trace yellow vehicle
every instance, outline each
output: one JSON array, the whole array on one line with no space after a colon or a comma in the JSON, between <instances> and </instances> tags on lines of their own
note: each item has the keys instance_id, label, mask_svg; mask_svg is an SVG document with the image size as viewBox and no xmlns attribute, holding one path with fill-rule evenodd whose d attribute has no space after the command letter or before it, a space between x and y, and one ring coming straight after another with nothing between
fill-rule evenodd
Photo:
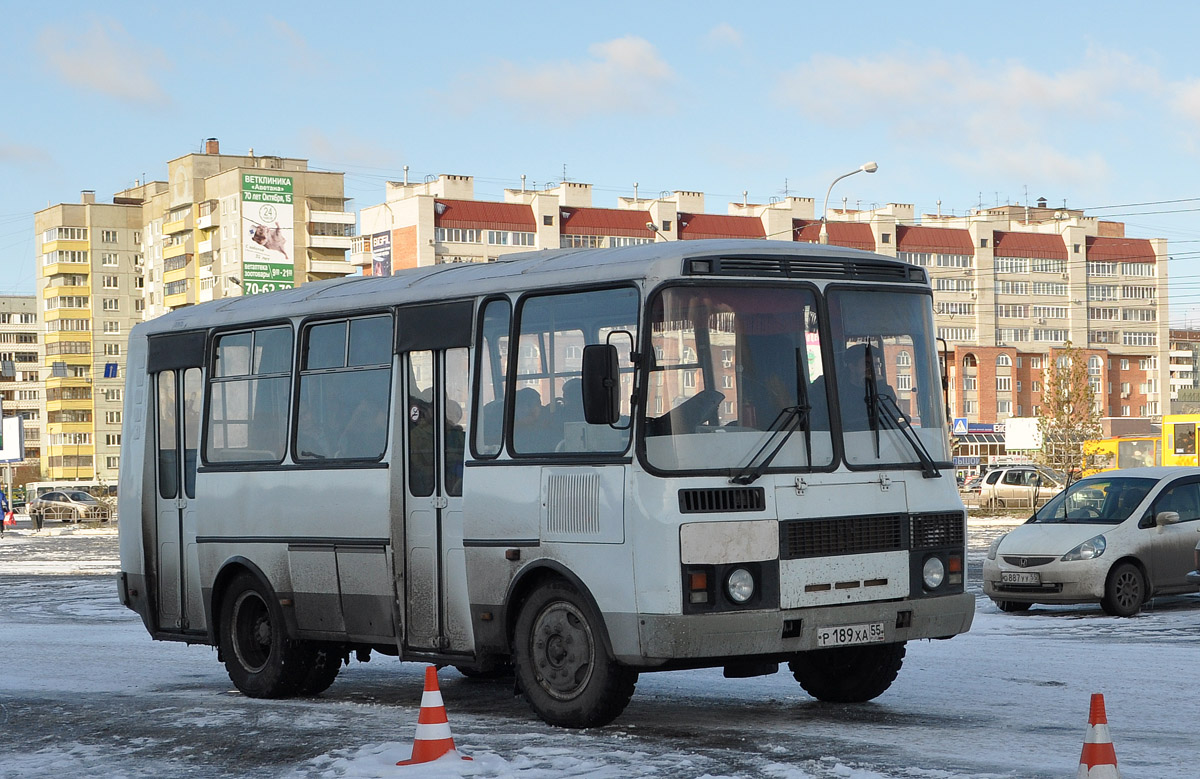
<instances>
[{"instance_id":1,"label":"yellow vehicle","mask_svg":"<svg viewBox=\"0 0 1200 779\"><path fill-rule=\"evenodd\" d=\"M1200 414L1181 414L1177 415L1164 415L1162 437L1163 443L1163 465L1197 466L1198 462L1197 453L1197 427L1200 422Z\"/></svg>"},{"instance_id":2,"label":"yellow vehicle","mask_svg":"<svg viewBox=\"0 0 1200 779\"><path fill-rule=\"evenodd\" d=\"M1095 473L1120 468L1128 468L1152 466L1163 464L1163 454L1162 439L1156 436L1127 436L1086 441L1083 448L1084 458L1083 476L1089 476ZM1195 457L1193 445L1193 465Z\"/></svg>"}]
</instances>

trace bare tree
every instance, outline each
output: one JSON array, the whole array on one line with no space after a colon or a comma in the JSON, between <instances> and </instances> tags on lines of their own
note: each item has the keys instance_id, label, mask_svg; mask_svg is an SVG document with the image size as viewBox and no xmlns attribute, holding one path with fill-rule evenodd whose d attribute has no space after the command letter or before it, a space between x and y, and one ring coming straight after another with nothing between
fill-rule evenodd
<instances>
[{"instance_id":1,"label":"bare tree","mask_svg":"<svg viewBox=\"0 0 1200 779\"><path fill-rule=\"evenodd\" d=\"M1065 347L1051 353L1043 373L1043 391L1039 422L1039 427L1042 437L1042 448L1036 459L1041 463L1055 470L1069 472L1084 465L1083 445L1085 441L1099 438L1101 431L1096 397L1099 392L1090 385L1086 353L1075 347L1068 341Z\"/></svg>"}]
</instances>

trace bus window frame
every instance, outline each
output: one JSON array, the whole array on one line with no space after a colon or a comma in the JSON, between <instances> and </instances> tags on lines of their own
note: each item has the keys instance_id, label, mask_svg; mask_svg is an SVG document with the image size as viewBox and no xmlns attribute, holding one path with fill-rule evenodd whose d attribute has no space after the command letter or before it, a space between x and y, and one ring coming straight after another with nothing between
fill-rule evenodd
<instances>
[{"instance_id":1,"label":"bus window frame","mask_svg":"<svg viewBox=\"0 0 1200 779\"><path fill-rule=\"evenodd\" d=\"M289 379L294 387L296 380L297 340L296 323L287 318L272 319L213 328L209 330L203 377L204 382L202 428L197 472L260 470L278 470L287 463L290 453L288 442L292 412L292 390L288 392L289 408L285 417L287 425L284 438L285 450L282 457L275 461L226 461L210 462L207 457L211 422L212 388L215 381L215 364L217 357L216 340L223 336L285 326L292 330L292 351L289 374Z\"/></svg>"},{"instance_id":2,"label":"bus window frame","mask_svg":"<svg viewBox=\"0 0 1200 779\"><path fill-rule=\"evenodd\" d=\"M334 469L379 467L388 457L393 445L392 436L394 401L396 389L396 350L398 325L395 305L352 312L344 311L332 314L317 314L304 317L296 323L293 347L293 379L288 420L287 458L290 467L304 469ZM312 326L329 323L347 322L346 349L348 360L350 323L357 319L365 319L387 315L391 320L392 334L387 348L391 357L388 368L390 374L387 407L387 439L383 453L377 458L353 458L297 459L296 440L299 417L300 380L303 374L303 340ZM378 365L357 367L362 370L380 370ZM331 369L313 369L310 373L328 373ZM351 366L343 366L340 370L346 372L354 370Z\"/></svg>"},{"instance_id":3,"label":"bus window frame","mask_svg":"<svg viewBox=\"0 0 1200 779\"><path fill-rule=\"evenodd\" d=\"M507 294L490 294L478 300L473 320L474 331L470 347L475 353L471 361L472 381L470 401L473 409L469 423L469 450L472 461L494 461L505 454L511 389L509 368L514 342L513 330L516 322L514 300ZM482 424L483 414L479 401L484 380L491 382L494 376L483 377L484 327L483 320L487 307L494 302L505 302L508 306L508 330L507 335L509 347L503 358L502 374L505 384L505 394L501 410L501 437L498 449L493 453L481 453L478 448L478 426ZM496 369L496 362L493 358L492 371Z\"/></svg>"},{"instance_id":4,"label":"bus window frame","mask_svg":"<svg viewBox=\"0 0 1200 779\"><path fill-rule=\"evenodd\" d=\"M520 327L526 303L532 298L542 298L620 290L632 290L634 301L633 325L641 329L645 308L645 297L641 286L634 280L580 285L563 288L543 288L522 292L513 304L510 328L507 373L508 390L505 402L505 423L503 448L512 462L521 464L586 462L591 463L631 463L631 452L636 436L632 429L623 449L618 452L516 452L513 442L518 360L514 356L514 351L520 348ZM635 361L632 366L633 385L631 397L635 399L639 396L639 364ZM545 331L538 336L542 348L541 353L545 361ZM630 418L637 415L637 400L631 400ZM550 365L544 361L545 373L552 382L554 377L549 372Z\"/></svg>"},{"instance_id":5,"label":"bus window frame","mask_svg":"<svg viewBox=\"0 0 1200 779\"><path fill-rule=\"evenodd\" d=\"M827 303L821 287L814 282L804 279L768 279L753 281L714 276L675 278L657 285L646 294L643 300L644 316L648 317L652 301L666 289L679 287L728 289L737 288L762 289L803 289L813 294L818 315L817 331L820 339L822 365L833 366ZM637 370L637 405L640 410L635 436L635 452L641 466L647 473L664 478L680 478L696 476L729 476L730 468L662 470L649 463L646 451L645 430L651 366L653 360L652 329L648 320L640 323L644 331L639 337L641 360ZM826 381L826 401L830 417L831 455L829 463L815 467L796 468L792 466L767 467L763 475L782 472L827 473L835 472L844 460L840 427L840 410L836 405L837 392L833 382Z\"/></svg>"}]
</instances>

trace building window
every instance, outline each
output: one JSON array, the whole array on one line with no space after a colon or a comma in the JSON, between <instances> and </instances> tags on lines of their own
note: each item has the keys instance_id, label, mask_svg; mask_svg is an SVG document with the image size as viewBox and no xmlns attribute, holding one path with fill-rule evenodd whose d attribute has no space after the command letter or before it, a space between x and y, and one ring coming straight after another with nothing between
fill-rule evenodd
<instances>
[{"instance_id":1,"label":"building window","mask_svg":"<svg viewBox=\"0 0 1200 779\"><path fill-rule=\"evenodd\" d=\"M997 400L997 414L1007 416L1011 415L1012 409L1012 400Z\"/></svg>"},{"instance_id":2,"label":"building window","mask_svg":"<svg viewBox=\"0 0 1200 779\"><path fill-rule=\"evenodd\" d=\"M119 389L106 389L104 393L104 397L107 402L120 402L122 399L122 390L118 388Z\"/></svg>"},{"instance_id":3,"label":"building window","mask_svg":"<svg viewBox=\"0 0 1200 779\"><path fill-rule=\"evenodd\" d=\"M1029 294L1029 286L1028 282L999 281L996 285L996 290L998 294L1025 296Z\"/></svg>"},{"instance_id":4,"label":"building window","mask_svg":"<svg viewBox=\"0 0 1200 779\"><path fill-rule=\"evenodd\" d=\"M112 312L119 311L119 299L115 298L104 298L102 301L102 310L105 311Z\"/></svg>"},{"instance_id":5,"label":"building window","mask_svg":"<svg viewBox=\"0 0 1200 779\"><path fill-rule=\"evenodd\" d=\"M1012 376L996 376L996 387L997 391L1010 392L1011 390Z\"/></svg>"},{"instance_id":6,"label":"building window","mask_svg":"<svg viewBox=\"0 0 1200 779\"><path fill-rule=\"evenodd\" d=\"M997 367L1012 367L1012 361L1008 354L1001 354L997 356L996 363Z\"/></svg>"},{"instance_id":7,"label":"building window","mask_svg":"<svg viewBox=\"0 0 1200 779\"><path fill-rule=\"evenodd\" d=\"M102 277L102 286L106 289L119 289L119 277L114 275L106 275Z\"/></svg>"},{"instance_id":8,"label":"building window","mask_svg":"<svg viewBox=\"0 0 1200 779\"><path fill-rule=\"evenodd\" d=\"M1035 258L1031 260L1031 271L1041 273L1053 273L1062 274L1066 273L1066 261L1062 260L1039 258Z\"/></svg>"},{"instance_id":9,"label":"building window","mask_svg":"<svg viewBox=\"0 0 1200 779\"><path fill-rule=\"evenodd\" d=\"M1002 273L1025 274L1029 272L1029 261L1024 258L995 257L994 272L998 274Z\"/></svg>"},{"instance_id":10,"label":"building window","mask_svg":"<svg viewBox=\"0 0 1200 779\"><path fill-rule=\"evenodd\" d=\"M547 226L551 226L554 224L552 215L543 215L543 225Z\"/></svg>"},{"instance_id":11,"label":"building window","mask_svg":"<svg viewBox=\"0 0 1200 779\"><path fill-rule=\"evenodd\" d=\"M435 231L435 237L438 242L481 243L481 231L477 229L459 228L448 228L438 227Z\"/></svg>"},{"instance_id":12,"label":"building window","mask_svg":"<svg viewBox=\"0 0 1200 779\"><path fill-rule=\"evenodd\" d=\"M1156 277L1156 265L1152 263L1122 262L1120 265L1121 274L1127 276Z\"/></svg>"},{"instance_id":13,"label":"building window","mask_svg":"<svg viewBox=\"0 0 1200 779\"><path fill-rule=\"evenodd\" d=\"M121 434L105 434L105 445L110 447L115 446L119 447L121 444Z\"/></svg>"},{"instance_id":14,"label":"building window","mask_svg":"<svg viewBox=\"0 0 1200 779\"><path fill-rule=\"evenodd\" d=\"M118 239L117 231L105 229L101 231L101 242L108 243L116 243Z\"/></svg>"},{"instance_id":15,"label":"building window","mask_svg":"<svg viewBox=\"0 0 1200 779\"><path fill-rule=\"evenodd\" d=\"M1122 344L1126 346L1153 346L1157 345L1157 336L1156 332L1126 331L1122 333Z\"/></svg>"},{"instance_id":16,"label":"building window","mask_svg":"<svg viewBox=\"0 0 1200 779\"><path fill-rule=\"evenodd\" d=\"M102 254L102 265L108 267L114 267L119 265L119 256L115 253L107 252Z\"/></svg>"},{"instance_id":17,"label":"building window","mask_svg":"<svg viewBox=\"0 0 1200 779\"><path fill-rule=\"evenodd\" d=\"M912 359L910 353L904 350L902 350L897 354L896 363L898 367L907 367L912 365Z\"/></svg>"},{"instance_id":18,"label":"building window","mask_svg":"<svg viewBox=\"0 0 1200 779\"><path fill-rule=\"evenodd\" d=\"M1063 283L1049 282L1033 282L1033 295L1058 296L1068 296L1068 285Z\"/></svg>"},{"instance_id":19,"label":"building window","mask_svg":"<svg viewBox=\"0 0 1200 779\"><path fill-rule=\"evenodd\" d=\"M107 356L119 356L121 352L121 345L118 343L104 343L104 354Z\"/></svg>"},{"instance_id":20,"label":"building window","mask_svg":"<svg viewBox=\"0 0 1200 779\"><path fill-rule=\"evenodd\" d=\"M105 422L109 424L120 424L122 420L122 411L105 411Z\"/></svg>"}]
</instances>

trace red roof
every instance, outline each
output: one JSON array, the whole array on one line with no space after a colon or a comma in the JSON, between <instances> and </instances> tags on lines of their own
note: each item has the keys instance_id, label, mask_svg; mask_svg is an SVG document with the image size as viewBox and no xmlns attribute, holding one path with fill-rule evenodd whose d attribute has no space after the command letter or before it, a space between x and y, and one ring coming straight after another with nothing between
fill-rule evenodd
<instances>
[{"instance_id":1,"label":"red roof","mask_svg":"<svg viewBox=\"0 0 1200 779\"><path fill-rule=\"evenodd\" d=\"M1019 232L1008 232L994 231L994 257L1009 257L1066 260L1068 255L1063 238L1059 235Z\"/></svg>"},{"instance_id":2,"label":"red roof","mask_svg":"<svg viewBox=\"0 0 1200 779\"><path fill-rule=\"evenodd\" d=\"M521 232L536 232L536 221L530 205L520 204L476 201L446 200L435 200L435 209L434 222L436 227L449 227L475 229L505 230Z\"/></svg>"},{"instance_id":3,"label":"red roof","mask_svg":"<svg viewBox=\"0 0 1200 779\"><path fill-rule=\"evenodd\" d=\"M958 229L898 225L897 230L897 250L907 252L931 253L961 255L973 255L975 250L968 230Z\"/></svg>"},{"instance_id":4,"label":"red roof","mask_svg":"<svg viewBox=\"0 0 1200 779\"><path fill-rule=\"evenodd\" d=\"M587 235L653 238L655 234L646 226L651 217L648 211L622 209L576 208L562 207L560 211L561 221L561 235Z\"/></svg>"},{"instance_id":5,"label":"red roof","mask_svg":"<svg viewBox=\"0 0 1200 779\"><path fill-rule=\"evenodd\" d=\"M755 217L748 217L729 215L678 213L680 239L741 238L761 239L766 236L761 220Z\"/></svg>"},{"instance_id":6,"label":"red roof","mask_svg":"<svg viewBox=\"0 0 1200 779\"><path fill-rule=\"evenodd\" d=\"M850 248L872 251L876 250L874 235L869 225L864 223L829 221L826 225L829 244ZM821 221L793 220L793 230L800 228L795 240L803 242L819 243Z\"/></svg>"},{"instance_id":7,"label":"red roof","mask_svg":"<svg viewBox=\"0 0 1200 779\"><path fill-rule=\"evenodd\" d=\"M1087 237L1087 260L1093 261L1146 262L1156 262L1157 258L1150 241L1145 239L1094 237Z\"/></svg>"}]
</instances>

